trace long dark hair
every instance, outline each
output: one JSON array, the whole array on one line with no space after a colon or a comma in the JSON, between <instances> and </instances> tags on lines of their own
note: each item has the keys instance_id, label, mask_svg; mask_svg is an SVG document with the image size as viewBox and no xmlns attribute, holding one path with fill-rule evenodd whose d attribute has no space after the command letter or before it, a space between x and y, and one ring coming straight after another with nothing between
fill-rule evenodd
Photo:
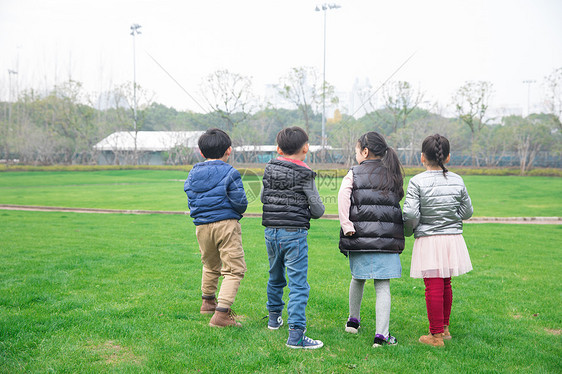
<instances>
[{"instance_id":1,"label":"long dark hair","mask_svg":"<svg viewBox=\"0 0 562 374\"><path fill-rule=\"evenodd\" d=\"M383 179L379 185L379 189L395 192L401 199L404 195L403 183L404 171L402 166L394 149L388 146L382 135L377 132L372 131L361 136L358 141L358 145L361 150L368 149L370 154L381 157L383 166L386 171L383 175Z\"/></svg>"},{"instance_id":2,"label":"long dark hair","mask_svg":"<svg viewBox=\"0 0 562 374\"><path fill-rule=\"evenodd\" d=\"M422 144L422 152L427 160L441 167L445 177L448 170L444 165L444 162L449 155L450 151L450 145L448 139L443 136L439 134L434 134L434 135L426 137Z\"/></svg>"}]
</instances>

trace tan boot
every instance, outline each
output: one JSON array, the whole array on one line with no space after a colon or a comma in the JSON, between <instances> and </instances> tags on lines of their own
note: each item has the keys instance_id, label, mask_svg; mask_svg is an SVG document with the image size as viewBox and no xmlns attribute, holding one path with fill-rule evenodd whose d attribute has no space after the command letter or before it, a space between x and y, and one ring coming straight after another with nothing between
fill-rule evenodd
<instances>
[{"instance_id":1,"label":"tan boot","mask_svg":"<svg viewBox=\"0 0 562 374\"><path fill-rule=\"evenodd\" d=\"M443 337L443 333L433 334L430 333L429 335L425 335L420 337L418 342L436 347L444 346Z\"/></svg>"},{"instance_id":2,"label":"tan boot","mask_svg":"<svg viewBox=\"0 0 562 374\"><path fill-rule=\"evenodd\" d=\"M206 296L202 297L202 305L200 311L201 314L212 314L214 313L217 306L217 302L215 297L210 298Z\"/></svg>"},{"instance_id":3,"label":"tan boot","mask_svg":"<svg viewBox=\"0 0 562 374\"><path fill-rule=\"evenodd\" d=\"M241 324L237 322L234 318L235 314L230 308L226 309L227 308L221 308L217 307L209 323L210 326L215 327L225 327L230 326L241 327Z\"/></svg>"},{"instance_id":4,"label":"tan boot","mask_svg":"<svg viewBox=\"0 0 562 374\"><path fill-rule=\"evenodd\" d=\"M444 330L443 337L444 340L451 340L452 338L452 337L449 331L449 326L444 326Z\"/></svg>"}]
</instances>

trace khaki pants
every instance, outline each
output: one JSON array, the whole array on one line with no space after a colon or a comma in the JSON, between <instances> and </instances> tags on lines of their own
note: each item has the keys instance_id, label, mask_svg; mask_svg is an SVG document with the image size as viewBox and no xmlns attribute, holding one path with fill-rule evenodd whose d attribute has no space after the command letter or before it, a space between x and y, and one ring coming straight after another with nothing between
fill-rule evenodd
<instances>
[{"instance_id":1,"label":"khaki pants","mask_svg":"<svg viewBox=\"0 0 562 374\"><path fill-rule=\"evenodd\" d=\"M199 245L203 266L201 291L204 296L214 296L217 290L219 277L222 275L224 278L217 298L219 307L224 308L230 308L233 303L242 278L243 279L246 268L242 243L240 223L234 219L230 219L196 226L196 235Z\"/></svg>"}]
</instances>

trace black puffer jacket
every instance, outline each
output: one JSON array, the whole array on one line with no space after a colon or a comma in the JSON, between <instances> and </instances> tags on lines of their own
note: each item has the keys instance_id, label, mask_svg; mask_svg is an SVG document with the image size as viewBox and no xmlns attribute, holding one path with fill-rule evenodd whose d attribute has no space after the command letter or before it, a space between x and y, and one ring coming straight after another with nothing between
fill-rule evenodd
<instances>
[{"instance_id":1,"label":"black puffer jacket","mask_svg":"<svg viewBox=\"0 0 562 374\"><path fill-rule=\"evenodd\" d=\"M353 174L353 187L351 196L350 219L354 225L356 232L353 236L345 236L341 230L339 247L341 252L345 254L349 252L378 252L401 253L405 246L403 220L399 203L401 197L390 191L382 191L376 188L381 179L381 174L385 172L380 160L367 160L352 168Z\"/></svg>"},{"instance_id":2,"label":"black puffer jacket","mask_svg":"<svg viewBox=\"0 0 562 374\"><path fill-rule=\"evenodd\" d=\"M268 227L297 227L309 229L311 216L308 199L304 191L305 188L310 188L311 183L314 183L315 172L304 167L289 162L273 159L266 166L264 171L262 199L263 205L262 225Z\"/></svg>"}]
</instances>

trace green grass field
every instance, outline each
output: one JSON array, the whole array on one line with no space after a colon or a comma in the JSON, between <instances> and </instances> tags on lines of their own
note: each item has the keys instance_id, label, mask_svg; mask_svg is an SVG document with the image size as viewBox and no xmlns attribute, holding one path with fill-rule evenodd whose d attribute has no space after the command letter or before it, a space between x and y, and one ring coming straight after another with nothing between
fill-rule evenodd
<instances>
[{"instance_id":1,"label":"green grass field","mask_svg":"<svg viewBox=\"0 0 562 374\"><path fill-rule=\"evenodd\" d=\"M187 210L187 202L183 188L183 183L188 173L177 171L147 170L68 172L10 172L0 173L0 204L6 204L137 210L158 210L181 211ZM562 178L554 177L482 176L465 176L464 179L473 202L476 217L508 217L512 216L543 217L562 216ZM325 202L327 213L337 214L337 192L341 182L341 178L318 178L317 183L321 195ZM258 177L253 176L244 178L245 187L251 201L248 212L261 214L261 204L257 198L261 184Z\"/></svg>"},{"instance_id":2,"label":"green grass field","mask_svg":"<svg viewBox=\"0 0 562 374\"><path fill-rule=\"evenodd\" d=\"M346 259L337 250L338 221L315 220L309 233L310 253L309 280L311 291L307 312L309 335L324 342L326 347L313 351L289 350L284 344L287 337L286 325L276 332L266 329L266 287L268 267L260 219L247 217L241 221L248 271L233 306L244 326L239 329L218 329L207 326L210 316L199 314L201 265L193 226L188 217L177 215L135 215L0 211L0 373L96 373L100 372L181 373L330 373L507 372L560 373L562 369L561 309L562 300L560 239L562 230L560 225L465 224L465 235L475 271L453 280L454 301L451 323L452 340L442 349L423 346L416 340L429 329L425 312L423 281L408 277L412 243L410 238L402 255L403 278L391 281L392 297L391 331L399 340L398 346L373 349L375 295L373 286L366 288L362 309L362 330L356 337L344 332L350 275Z\"/></svg>"},{"instance_id":3,"label":"green grass field","mask_svg":"<svg viewBox=\"0 0 562 374\"><path fill-rule=\"evenodd\" d=\"M391 332L399 339L399 346L373 349L375 295L373 287L366 288L362 311L363 327L358 337L342 332L347 315L347 295L350 276L347 261L338 251L338 221L315 220L309 233L310 253L309 281L312 289L307 311L310 337L323 340L326 347L314 352L292 351L283 346L288 334L285 326L279 332L266 329L265 291L268 267L260 219L243 218L243 238L248 268L234 307L244 325L242 329L213 329L207 326L209 316L199 315L201 263L193 226L188 216L56 213L0 211L0 372L144 372L305 373L328 372L562 372L562 320L561 251L562 225L531 225L465 224L465 234L475 271L453 280L454 300L451 328L454 338L443 350L422 346L416 340L428 331L422 281L408 278L412 242L409 238L402 258L403 278L391 282L393 298ZM80 172L0 172L0 204L34 205L112 209L185 211L187 207L182 185L187 173L176 171L129 170ZM463 177L473 201L476 216L560 216L562 211L562 178L467 176ZM336 213L340 178L320 178L316 181L329 213ZM247 176L244 181L251 202L248 212L261 213L260 201L251 198L259 192L260 178Z\"/></svg>"}]
</instances>

